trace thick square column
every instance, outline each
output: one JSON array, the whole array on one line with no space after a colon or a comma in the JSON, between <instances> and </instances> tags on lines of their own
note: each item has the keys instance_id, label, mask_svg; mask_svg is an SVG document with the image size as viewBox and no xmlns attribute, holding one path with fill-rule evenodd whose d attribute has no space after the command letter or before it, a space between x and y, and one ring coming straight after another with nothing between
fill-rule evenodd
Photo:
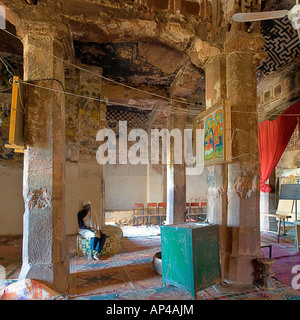
<instances>
[{"instance_id":1,"label":"thick square column","mask_svg":"<svg viewBox=\"0 0 300 320\"><path fill-rule=\"evenodd\" d=\"M255 53L258 49L252 51L235 49L232 45L239 42L239 38L231 39L227 44L226 49L230 48L225 54L213 57L205 67L206 77L206 100L208 109L222 99L230 99L231 109L231 142L232 162L224 164L210 166L206 167L207 172L208 196L208 222L220 224L220 253L223 279L229 282L251 284L255 279L255 265L254 261L261 253L260 249L259 218L259 172L258 149L258 126L256 80L256 68Z\"/></svg>"},{"instance_id":2,"label":"thick square column","mask_svg":"<svg viewBox=\"0 0 300 320\"><path fill-rule=\"evenodd\" d=\"M184 145L184 132L187 114L186 110L179 108L171 108L170 111L167 128L170 135L175 137L170 139L170 147L167 154L167 215L166 219L168 224L172 224L176 223L185 222L186 208L186 180L185 161L183 155Z\"/></svg>"},{"instance_id":3,"label":"thick square column","mask_svg":"<svg viewBox=\"0 0 300 320\"><path fill-rule=\"evenodd\" d=\"M23 40L24 52L24 64L25 96L24 102L25 110L25 142L23 188L23 194L25 205L23 232L23 262L20 275L20 279L28 278L37 280L60 292L67 291L69 280L69 264L66 250L65 217L65 98L64 91L64 66L62 61L52 56L63 58L65 49L63 39L68 34L68 30L63 26L50 26L35 22L23 24L18 31Z\"/></svg>"},{"instance_id":4,"label":"thick square column","mask_svg":"<svg viewBox=\"0 0 300 320\"><path fill-rule=\"evenodd\" d=\"M100 168L100 191L99 189L100 197L100 201L99 218L99 222L101 225L105 225L105 166L101 165ZM102 129L106 128L106 109L107 111L106 103L102 101L100 104L100 129Z\"/></svg>"},{"instance_id":5,"label":"thick square column","mask_svg":"<svg viewBox=\"0 0 300 320\"><path fill-rule=\"evenodd\" d=\"M207 217L208 221L219 225L220 239L220 252L222 273L223 277L225 273L225 264L227 241L227 185L228 183L227 164L220 164L216 165L212 165L205 168L207 171L207 186L208 190L207 197ZM205 68L206 78L206 107L210 108L223 99L226 99L226 57L218 55L212 58Z\"/></svg>"},{"instance_id":6,"label":"thick square column","mask_svg":"<svg viewBox=\"0 0 300 320\"><path fill-rule=\"evenodd\" d=\"M227 190L228 204L227 221L228 233L230 233L231 246L228 258L228 268L226 278L235 282L242 283L252 283L254 279L254 260L260 253L259 193L260 169L258 155L258 125L257 102L256 75L256 67L253 52L231 52L227 58L227 95L230 99L232 112L232 132L234 133L232 141L232 163L228 163L228 192Z\"/></svg>"}]
</instances>

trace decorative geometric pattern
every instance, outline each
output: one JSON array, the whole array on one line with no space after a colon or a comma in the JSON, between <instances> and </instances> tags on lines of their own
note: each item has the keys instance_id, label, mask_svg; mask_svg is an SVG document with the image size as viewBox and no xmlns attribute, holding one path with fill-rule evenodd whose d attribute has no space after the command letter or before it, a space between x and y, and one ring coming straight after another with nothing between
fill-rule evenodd
<instances>
[{"instance_id":1,"label":"decorative geometric pattern","mask_svg":"<svg viewBox=\"0 0 300 320\"><path fill-rule=\"evenodd\" d=\"M289 151L300 150L299 135L299 124L298 124L286 148L286 151Z\"/></svg>"},{"instance_id":2,"label":"decorative geometric pattern","mask_svg":"<svg viewBox=\"0 0 300 320\"><path fill-rule=\"evenodd\" d=\"M152 111L141 111L134 108L125 107L119 106L108 106L107 108L106 117L107 127L112 129L116 129L118 130L119 125L119 121L127 121L127 128L130 129L137 128L147 130L148 125L148 121L147 114L151 112Z\"/></svg>"},{"instance_id":3,"label":"decorative geometric pattern","mask_svg":"<svg viewBox=\"0 0 300 320\"><path fill-rule=\"evenodd\" d=\"M144 110L142 111L135 108L126 107L120 106L107 106L106 115L106 128L112 129L116 136L116 140L120 139L120 134L119 121L127 121L127 131L128 135L133 129L141 129L148 132L148 123L149 123L148 119L147 114L151 112L151 110L148 111ZM119 156L119 144L117 141L116 148L116 158L118 162ZM127 146L128 150L137 142L135 141L128 141Z\"/></svg>"},{"instance_id":4,"label":"decorative geometric pattern","mask_svg":"<svg viewBox=\"0 0 300 320\"><path fill-rule=\"evenodd\" d=\"M266 41L263 50L268 53L268 58L258 67L258 71L262 72L265 76L285 66L294 60L300 53L300 41L296 30L292 26L291 22L289 20L287 16L285 18L267 21L262 23L262 33Z\"/></svg>"},{"instance_id":5,"label":"decorative geometric pattern","mask_svg":"<svg viewBox=\"0 0 300 320\"><path fill-rule=\"evenodd\" d=\"M86 239L80 235L78 235L77 238L77 245L78 257L87 256L89 256L88 255L90 251L90 240ZM116 250L116 237L113 235L107 235L107 237L104 246L101 251L99 255L102 256L112 254L114 254Z\"/></svg>"}]
</instances>

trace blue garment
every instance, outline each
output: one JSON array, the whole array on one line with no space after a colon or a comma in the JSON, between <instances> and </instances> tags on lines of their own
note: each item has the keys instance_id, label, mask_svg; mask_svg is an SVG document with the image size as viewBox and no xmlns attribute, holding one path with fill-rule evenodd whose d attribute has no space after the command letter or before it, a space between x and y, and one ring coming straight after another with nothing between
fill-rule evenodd
<instances>
[{"instance_id":1,"label":"blue garment","mask_svg":"<svg viewBox=\"0 0 300 320\"><path fill-rule=\"evenodd\" d=\"M90 250L94 250L100 253L105 243L106 239L106 235L102 233L101 234L101 238L96 237L92 237L90 240Z\"/></svg>"}]
</instances>

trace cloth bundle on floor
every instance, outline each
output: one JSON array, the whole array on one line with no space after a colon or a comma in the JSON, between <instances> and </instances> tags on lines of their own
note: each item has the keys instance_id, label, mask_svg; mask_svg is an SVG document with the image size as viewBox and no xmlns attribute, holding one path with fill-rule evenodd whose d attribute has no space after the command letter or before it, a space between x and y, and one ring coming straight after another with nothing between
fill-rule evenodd
<instances>
[{"instance_id":1,"label":"cloth bundle on floor","mask_svg":"<svg viewBox=\"0 0 300 320\"><path fill-rule=\"evenodd\" d=\"M42 284L37 281L30 279L24 279L11 284L3 288L0 292L0 300L54 300L55 298L60 296L60 294L45 285Z\"/></svg>"}]
</instances>

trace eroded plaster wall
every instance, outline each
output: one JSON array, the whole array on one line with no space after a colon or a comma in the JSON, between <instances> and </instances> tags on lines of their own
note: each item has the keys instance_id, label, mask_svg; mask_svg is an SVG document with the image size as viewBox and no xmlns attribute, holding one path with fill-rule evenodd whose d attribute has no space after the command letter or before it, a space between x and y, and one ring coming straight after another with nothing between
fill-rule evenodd
<instances>
[{"instance_id":1,"label":"eroded plaster wall","mask_svg":"<svg viewBox=\"0 0 300 320\"><path fill-rule=\"evenodd\" d=\"M101 75L101 69L87 66L83 66L83 69L91 71L89 72L75 70L70 74L66 76L65 86L67 91L75 95L66 95L66 234L76 234L78 229L77 218L78 211L82 209L82 202L85 200L91 200L93 210L100 216L102 203L102 187L103 181L102 168L96 160L96 153L97 149L100 144L96 140L96 136L101 127L101 118L105 117L105 112L103 116L101 110L103 106L101 103L101 78L96 75Z\"/></svg>"},{"instance_id":2,"label":"eroded plaster wall","mask_svg":"<svg viewBox=\"0 0 300 320\"><path fill-rule=\"evenodd\" d=\"M111 211L118 211L123 210L127 211L132 209L134 203L142 203L146 206L147 203L156 202L166 202L167 193L166 190L167 180L166 165L162 163L162 159L159 160L159 164L151 164L151 146L149 141L148 160L150 164L140 164L136 165L130 164L129 158L127 164L119 164L119 129L120 121L126 121L127 125L127 135L134 129L140 129L144 130L149 134L149 112L145 112L140 110L118 106L107 107L106 124L107 128L111 128L115 132L117 139L117 164L105 164L105 209L109 212L108 216L112 215ZM206 200L207 196L206 170L200 175L186 177L187 202ZM127 151L137 142L127 141Z\"/></svg>"},{"instance_id":3,"label":"eroded plaster wall","mask_svg":"<svg viewBox=\"0 0 300 320\"><path fill-rule=\"evenodd\" d=\"M293 200L280 200L279 195L279 190L281 187L282 183L291 183L291 182L283 182L284 179L282 177L286 174L282 171L289 169L295 169L300 168L300 154L299 131L299 124L298 124L292 136L286 149L276 167L275 174L276 174L277 190L276 199L275 203L278 210L285 212L292 215L292 218L288 220L292 222L295 218L295 208ZM298 199L297 212L299 216L300 211L299 206L300 208L300 202ZM294 178L297 182L297 177ZM292 182L292 183L296 183L296 182Z\"/></svg>"},{"instance_id":4,"label":"eroded plaster wall","mask_svg":"<svg viewBox=\"0 0 300 320\"><path fill-rule=\"evenodd\" d=\"M16 75L22 75L22 56L4 53L0 53L0 57L10 66L8 71L4 65L0 62L0 205L0 236L5 235L17 235L22 233L24 207L24 203L22 191L23 183L23 156L19 154L15 154L12 149L9 149L4 146L8 143L10 118L11 96L12 98L9 80L11 76L10 72Z\"/></svg>"},{"instance_id":5,"label":"eroded plaster wall","mask_svg":"<svg viewBox=\"0 0 300 320\"><path fill-rule=\"evenodd\" d=\"M147 200L147 165L134 165L129 164L125 165L106 165L105 170L105 210L121 210L132 209L133 204L137 202L146 204Z\"/></svg>"},{"instance_id":6,"label":"eroded plaster wall","mask_svg":"<svg viewBox=\"0 0 300 320\"><path fill-rule=\"evenodd\" d=\"M105 207L107 211L120 210L127 210L132 209L134 202L141 202L145 204L148 202L165 202L164 197L165 193L164 182L164 173L155 171L151 168L149 169L147 165L106 165L105 170ZM195 202L206 201L207 197L206 170L201 175L189 176L186 177L186 182L187 202ZM149 176L147 176L147 172L149 172Z\"/></svg>"},{"instance_id":7,"label":"eroded plaster wall","mask_svg":"<svg viewBox=\"0 0 300 320\"><path fill-rule=\"evenodd\" d=\"M5 164L1 160L0 171L0 201L1 205L0 216L0 236L5 235L17 235L22 234L23 230L23 223L24 203L22 194L23 178L23 168L22 163L18 162L11 163Z\"/></svg>"},{"instance_id":8,"label":"eroded plaster wall","mask_svg":"<svg viewBox=\"0 0 300 320\"><path fill-rule=\"evenodd\" d=\"M129 136L132 131L136 129L144 130L148 135L149 124L148 117L149 111L141 110L135 108L131 108L120 105L107 106L106 119L106 128L113 130L116 138L116 164L107 163L104 168L105 176L105 209L110 211L113 210L125 210L132 209L134 203L137 202L147 204L148 184L148 164L132 164L128 155L131 147L137 143L137 141L129 141ZM124 147L128 154L125 155L127 163L123 163L120 159L120 151ZM122 91L122 86L118 88Z\"/></svg>"},{"instance_id":9,"label":"eroded plaster wall","mask_svg":"<svg viewBox=\"0 0 300 320\"><path fill-rule=\"evenodd\" d=\"M187 202L196 202L207 201L207 197L208 187L206 182L207 180L207 170L205 170L199 175L187 175L186 178L186 192L187 196L186 198Z\"/></svg>"}]
</instances>

